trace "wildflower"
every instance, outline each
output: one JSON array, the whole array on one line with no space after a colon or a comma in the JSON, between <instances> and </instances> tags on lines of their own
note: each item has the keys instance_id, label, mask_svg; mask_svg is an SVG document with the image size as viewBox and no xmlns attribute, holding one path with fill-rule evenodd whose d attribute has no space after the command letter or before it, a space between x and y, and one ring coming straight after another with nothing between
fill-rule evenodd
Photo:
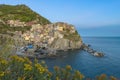
<instances>
[{"instance_id":1,"label":"wildflower","mask_svg":"<svg viewBox=\"0 0 120 80\"><path fill-rule=\"evenodd\" d=\"M115 77L111 76L110 79L113 80L117 80Z\"/></svg>"},{"instance_id":2,"label":"wildflower","mask_svg":"<svg viewBox=\"0 0 120 80\"><path fill-rule=\"evenodd\" d=\"M57 66L55 66L54 69L55 71L59 71L59 67Z\"/></svg>"},{"instance_id":3,"label":"wildflower","mask_svg":"<svg viewBox=\"0 0 120 80\"><path fill-rule=\"evenodd\" d=\"M45 72L49 72L50 71L46 68L45 67Z\"/></svg>"},{"instance_id":4,"label":"wildflower","mask_svg":"<svg viewBox=\"0 0 120 80\"><path fill-rule=\"evenodd\" d=\"M48 72L48 76L51 77L52 75L52 73L50 72Z\"/></svg>"},{"instance_id":5,"label":"wildflower","mask_svg":"<svg viewBox=\"0 0 120 80\"><path fill-rule=\"evenodd\" d=\"M45 70L42 66L41 68L38 68L38 69L41 74L45 72Z\"/></svg>"},{"instance_id":6,"label":"wildflower","mask_svg":"<svg viewBox=\"0 0 120 80\"><path fill-rule=\"evenodd\" d=\"M37 68L42 67L39 63L36 63L35 66Z\"/></svg>"},{"instance_id":7,"label":"wildflower","mask_svg":"<svg viewBox=\"0 0 120 80\"><path fill-rule=\"evenodd\" d=\"M24 62L26 60L22 59L24 58L18 57L17 61L18 59L18 62Z\"/></svg>"},{"instance_id":8,"label":"wildflower","mask_svg":"<svg viewBox=\"0 0 120 80\"><path fill-rule=\"evenodd\" d=\"M65 74L66 70L62 68L61 70L63 74L64 72Z\"/></svg>"},{"instance_id":9,"label":"wildflower","mask_svg":"<svg viewBox=\"0 0 120 80\"><path fill-rule=\"evenodd\" d=\"M46 70L47 72L46 68L42 67L43 66L38 63L36 63L35 66L37 68L41 74L45 72Z\"/></svg>"},{"instance_id":10,"label":"wildflower","mask_svg":"<svg viewBox=\"0 0 120 80\"><path fill-rule=\"evenodd\" d=\"M18 79L16 80L25 80L25 77L18 77Z\"/></svg>"},{"instance_id":11,"label":"wildflower","mask_svg":"<svg viewBox=\"0 0 120 80\"><path fill-rule=\"evenodd\" d=\"M16 55L12 56L11 55L11 59L12 59L19 62L24 62L25 61L24 58L19 57Z\"/></svg>"},{"instance_id":12,"label":"wildflower","mask_svg":"<svg viewBox=\"0 0 120 80\"><path fill-rule=\"evenodd\" d=\"M3 60L0 61L0 63L4 65L5 65L9 63L7 61L3 59Z\"/></svg>"},{"instance_id":13,"label":"wildflower","mask_svg":"<svg viewBox=\"0 0 120 80\"><path fill-rule=\"evenodd\" d=\"M0 72L0 77L3 77L5 74L5 72Z\"/></svg>"},{"instance_id":14,"label":"wildflower","mask_svg":"<svg viewBox=\"0 0 120 80\"><path fill-rule=\"evenodd\" d=\"M84 75L80 74L79 77L81 79L85 78L84 77Z\"/></svg>"},{"instance_id":15,"label":"wildflower","mask_svg":"<svg viewBox=\"0 0 120 80\"><path fill-rule=\"evenodd\" d=\"M82 79L84 78L84 75L82 74L77 70L76 72L75 70L75 76L74 74L75 78Z\"/></svg>"},{"instance_id":16,"label":"wildflower","mask_svg":"<svg viewBox=\"0 0 120 80\"><path fill-rule=\"evenodd\" d=\"M71 66L69 65L67 65L66 68L66 70L72 70Z\"/></svg>"},{"instance_id":17,"label":"wildflower","mask_svg":"<svg viewBox=\"0 0 120 80\"><path fill-rule=\"evenodd\" d=\"M78 70L75 72L76 76L79 76L81 74Z\"/></svg>"},{"instance_id":18,"label":"wildflower","mask_svg":"<svg viewBox=\"0 0 120 80\"><path fill-rule=\"evenodd\" d=\"M56 80L60 80L60 79L57 75Z\"/></svg>"},{"instance_id":19,"label":"wildflower","mask_svg":"<svg viewBox=\"0 0 120 80\"><path fill-rule=\"evenodd\" d=\"M32 71L30 70L32 70L32 66L28 64L24 64L24 70Z\"/></svg>"},{"instance_id":20,"label":"wildflower","mask_svg":"<svg viewBox=\"0 0 120 80\"><path fill-rule=\"evenodd\" d=\"M26 57L24 57L25 62L30 63L28 64L32 64L32 62Z\"/></svg>"},{"instance_id":21,"label":"wildflower","mask_svg":"<svg viewBox=\"0 0 120 80\"><path fill-rule=\"evenodd\" d=\"M99 80L103 80L106 79L107 76L104 74L102 74L99 78Z\"/></svg>"},{"instance_id":22,"label":"wildflower","mask_svg":"<svg viewBox=\"0 0 120 80\"><path fill-rule=\"evenodd\" d=\"M16 55L12 56L10 58L15 60L15 58L16 60L18 56Z\"/></svg>"},{"instance_id":23,"label":"wildflower","mask_svg":"<svg viewBox=\"0 0 120 80\"><path fill-rule=\"evenodd\" d=\"M35 58L34 62L37 63L38 63L38 60Z\"/></svg>"},{"instance_id":24,"label":"wildflower","mask_svg":"<svg viewBox=\"0 0 120 80\"><path fill-rule=\"evenodd\" d=\"M41 64L45 64L45 61L41 61Z\"/></svg>"}]
</instances>

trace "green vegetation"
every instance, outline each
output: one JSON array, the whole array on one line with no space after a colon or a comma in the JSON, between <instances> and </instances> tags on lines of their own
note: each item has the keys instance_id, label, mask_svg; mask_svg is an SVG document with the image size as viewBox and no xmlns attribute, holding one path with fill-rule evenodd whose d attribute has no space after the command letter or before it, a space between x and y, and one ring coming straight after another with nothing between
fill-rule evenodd
<instances>
[{"instance_id":1,"label":"green vegetation","mask_svg":"<svg viewBox=\"0 0 120 80\"><path fill-rule=\"evenodd\" d=\"M67 39L74 41L79 41L80 39L80 37L77 31L74 32L76 33L72 33L68 30L67 29L64 35L64 38Z\"/></svg>"},{"instance_id":2,"label":"green vegetation","mask_svg":"<svg viewBox=\"0 0 120 80\"><path fill-rule=\"evenodd\" d=\"M18 31L22 31L23 33L28 30L30 30L31 26L27 26L21 27L22 26L18 27L17 26L15 27L9 27L11 26L7 24L7 21L10 20L18 20L22 22L26 22L27 23L28 21L28 24L32 22L32 21L38 24L45 25L45 24L49 24L51 22L49 21L45 18L33 11L25 5L18 5L14 6L8 5L0 5L0 33L3 34L8 34L13 35L13 33L8 33L7 31L11 32Z\"/></svg>"},{"instance_id":3,"label":"green vegetation","mask_svg":"<svg viewBox=\"0 0 120 80\"><path fill-rule=\"evenodd\" d=\"M52 72L49 71L47 66L46 65L44 61L42 61L38 63L38 60L36 59L32 62L27 58L25 57L21 58L23 57L19 57L15 55L14 56L10 56L10 57L6 59L2 58L0 58L0 80L14 80L12 79L17 80L117 80L116 78L112 76L109 78L104 74L101 75L96 77L95 79L90 79L84 78L86 77L77 70L73 70L71 66L69 65L68 64L65 68L61 68L57 66L54 67L54 71Z\"/></svg>"},{"instance_id":4,"label":"green vegetation","mask_svg":"<svg viewBox=\"0 0 120 80\"><path fill-rule=\"evenodd\" d=\"M6 58L12 54L14 53L12 53L14 41L12 38L6 37L4 38L0 38L0 47L1 45L0 52L0 57L2 57Z\"/></svg>"},{"instance_id":5,"label":"green vegetation","mask_svg":"<svg viewBox=\"0 0 120 80\"><path fill-rule=\"evenodd\" d=\"M6 34L13 35L15 34L9 33L7 31L15 33L13 32L17 31L22 31L22 33L26 32L26 31L30 30L31 27L30 26L20 27L11 27L8 25L7 25L0 23L0 33L2 34Z\"/></svg>"},{"instance_id":6,"label":"green vegetation","mask_svg":"<svg viewBox=\"0 0 120 80\"><path fill-rule=\"evenodd\" d=\"M3 21L12 20L19 20L23 22L27 22L36 20L36 21L42 25L50 23L50 21L49 21L45 18L36 13L29 8L25 5L18 5L14 6L8 5L0 5L0 19L5 20Z\"/></svg>"}]
</instances>

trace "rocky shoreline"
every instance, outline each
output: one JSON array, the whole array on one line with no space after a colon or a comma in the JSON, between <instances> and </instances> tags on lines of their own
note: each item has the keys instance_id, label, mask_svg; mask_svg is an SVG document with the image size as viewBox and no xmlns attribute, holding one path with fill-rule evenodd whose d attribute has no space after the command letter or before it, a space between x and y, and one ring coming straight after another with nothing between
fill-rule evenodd
<instances>
[{"instance_id":1,"label":"rocky shoreline","mask_svg":"<svg viewBox=\"0 0 120 80\"><path fill-rule=\"evenodd\" d=\"M92 45L88 45L84 43L83 42L82 49L83 50L89 53L94 56L99 57L103 57L104 55L104 53L103 52L99 52L95 50L90 47Z\"/></svg>"},{"instance_id":2,"label":"rocky shoreline","mask_svg":"<svg viewBox=\"0 0 120 80\"><path fill-rule=\"evenodd\" d=\"M15 53L19 56L33 58L39 58L37 59L45 58L55 58L64 56L65 55L60 55L61 53L66 52L71 50L73 49L65 50L58 50L47 47L42 47L34 48L30 48L30 45L29 47L27 46L25 47L23 47L18 51ZM88 45L83 43L82 47L80 48L79 49L79 50L83 50L87 52L96 57L103 57L104 55L104 53L100 52L97 51L89 47L92 45Z\"/></svg>"},{"instance_id":3,"label":"rocky shoreline","mask_svg":"<svg viewBox=\"0 0 120 80\"><path fill-rule=\"evenodd\" d=\"M75 50L76 49L71 49L65 50L67 49L63 50L59 50L61 49L57 50L49 47L33 47L31 48L27 46L23 47L22 47L18 49L17 48L16 55L24 57L35 58L39 59L46 58L55 58L64 56L65 55L61 53L63 53L71 50ZM79 47L79 49L80 49L80 48ZM61 54L62 54L62 55L61 56Z\"/></svg>"},{"instance_id":4,"label":"rocky shoreline","mask_svg":"<svg viewBox=\"0 0 120 80\"><path fill-rule=\"evenodd\" d=\"M82 45L80 44L76 44L81 46L82 47L70 48L68 45L70 45L69 43L67 44L66 43L65 41L61 42L57 41L60 43L64 43L62 44L57 44L58 46L62 45L60 46L64 46L64 48L63 47L59 48L56 48L52 47L54 48L47 46L40 45L42 46L38 45L37 45L33 43L32 42L31 46L29 42L24 42L24 40L22 40L22 43L19 39L19 37L17 41L16 42L16 38L5 35L2 35L1 33L0 37L1 35L1 40L4 39L2 40L7 39L11 39L15 40L15 42L13 41L14 42L11 46L11 47L14 46L11 51L13 51L13 53L17 54L15 55L26 57L24 56L31 58L39 58L37 59L44 58L51 58L55 57L53 58L60 57L62 56L58 54L61 54L63 52L73 50L79 49L77 50L83 50L89 53L94 56L98 57L102 57L105 55L101 52L99 52L95 50L90 47L92 45L89 45L82 43ZM65 46L66 44L68 47L65 48L64 44Z\"/></svg>"}]
</instances>

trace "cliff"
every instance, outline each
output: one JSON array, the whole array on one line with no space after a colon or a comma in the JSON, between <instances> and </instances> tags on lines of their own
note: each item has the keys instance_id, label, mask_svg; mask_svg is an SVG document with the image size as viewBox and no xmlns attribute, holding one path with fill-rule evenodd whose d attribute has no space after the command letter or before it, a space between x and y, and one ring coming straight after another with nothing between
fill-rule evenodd
<instances>
[{"instance_id":1,"label":"cliff","mask_svg":"<svg viewBox=\"0 0 120 80\"><path fill-rule=\"evenodd\" d=\"M31 10L31 9L24 5L18 5L14 6L8 5L0 5L0 32L1 34L5 34L9 35L16 40L16 39L22 42L31 42L35 44L33 45L48 47L58 50L78 49L80 49L81 45L82 45L82 41L80 36L74 26L70 24L62 22L52 23L48 20L35 12Z\"/></svg>"}]
</instances>

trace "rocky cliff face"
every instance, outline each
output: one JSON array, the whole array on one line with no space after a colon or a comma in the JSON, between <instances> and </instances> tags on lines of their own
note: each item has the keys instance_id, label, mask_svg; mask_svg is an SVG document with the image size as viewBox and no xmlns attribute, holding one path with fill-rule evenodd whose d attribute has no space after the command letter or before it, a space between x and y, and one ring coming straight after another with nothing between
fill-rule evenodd
<instances>
[{"instance_id":1,"label":"rocky cliff face","mask_svg":"<svg viewBox=\"0 0 120 80\"><path fill-rule=\"evenodd\" d=\"M82 45L82 41L81 40L79 41L70 41L72 40L61 38L63 39L58 39L54 42L53 43L50 47L55 49L58 50L65 50L76 49L80 49L81 45Z\"/></svg>"},{"instance_id":2,"label":"rocky cliff face","mask_svg":"<svg viewBox=\"0 0 120 80\"><path fill-rule=\"evenodd\" d=\"M26 6L24 5L11 6L9 5L0 5L1 9L0 7L0 33L9 34L7 33L12 34L13 38L15 38L26 41L26 42L30 42L34 43L34 45L49 47L58 50L62 50L75 49L79 49L81 47L82 43L82 42L81 38L73 25L62 22L52 23L43 17L39 15Z\"/></svg>"},{"instance_id":3,"label":"rocky cliff face","mask_svg":"<svg viewBox=\"0 0 120 80\"><path fill-rule=\"evenodd\" d=\"M58 22L60 23L55 23L56 26L60 28L60 30L58 30L59 35L57 36L57 39L56 37L50 46L51 47L57 50L63 50L76 49L80 49L81 45L82 45L82 41L79 35L75 29L74 26L66 23L62 23ZM61 36L63 37L59 36L60 35L63 35Z\"/></svg>"}]
</instances>

